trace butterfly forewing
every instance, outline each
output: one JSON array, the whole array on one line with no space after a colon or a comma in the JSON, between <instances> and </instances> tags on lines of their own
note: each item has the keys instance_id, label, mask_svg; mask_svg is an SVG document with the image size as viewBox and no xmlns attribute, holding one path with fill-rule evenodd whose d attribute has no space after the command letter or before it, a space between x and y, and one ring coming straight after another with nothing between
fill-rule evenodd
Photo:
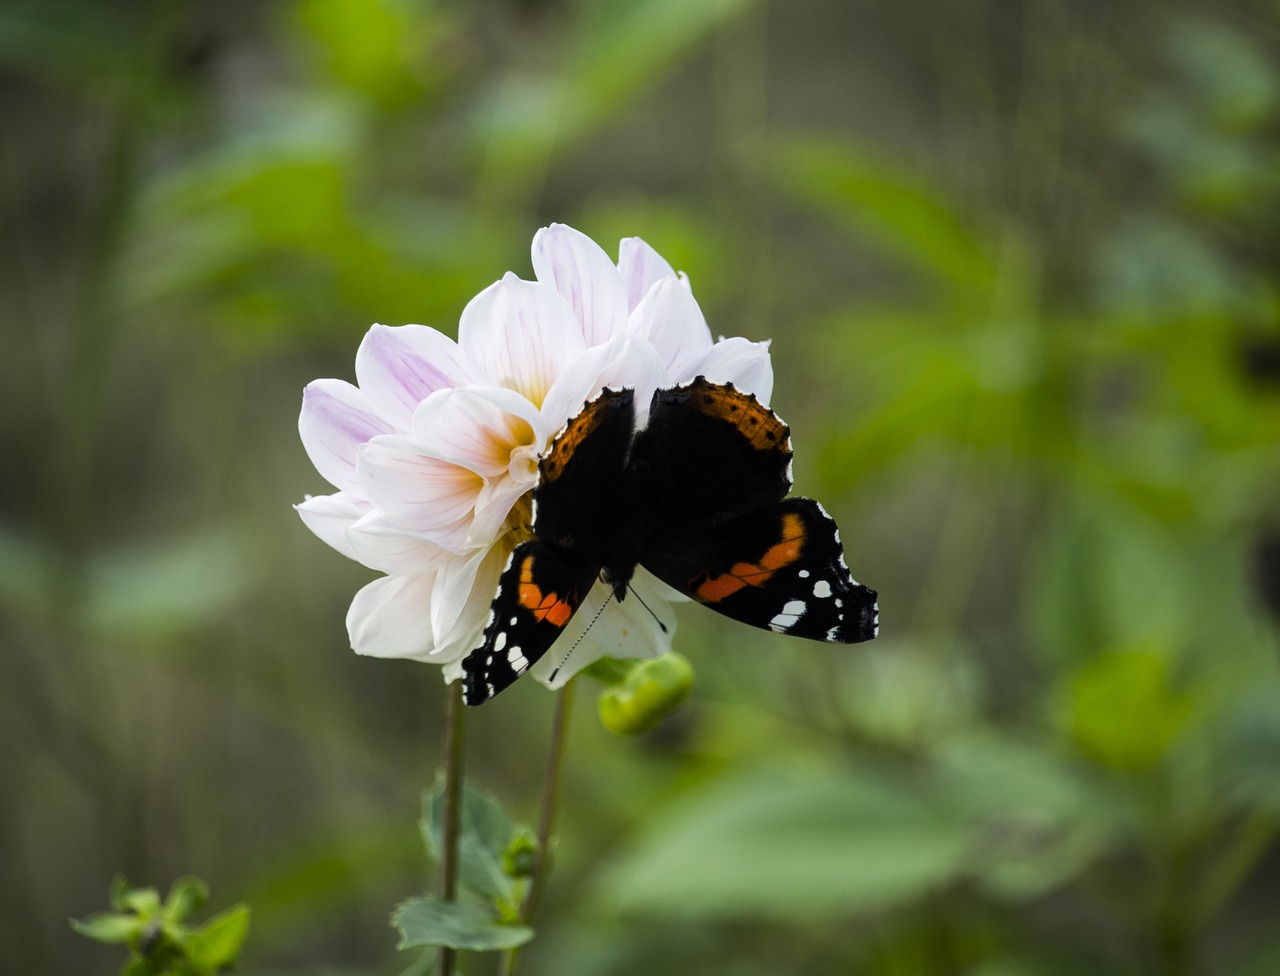
<instances>
[{"instance_id":1,"label":"butterfly forewing","mask_svg":"<svg viewBox=\"0 0 1280 976\"><path fill-rule=\"evenodd\" d=\"M791 448L788 426L753 397L726 385L711 384L701 376L688 385L658 392L653 396L647 427L638 435L632 457L648 465L651 479L651 518L656 531L677 537L701 530L708 522L718 522L781 500L790 489Z\"/></svg>"},{"instance_id":2,"label":"butterfly forewing","mask_svg":"<svg viewBox=\"0 0 1280 976\"><path fill-rule=\"evenodd\" d=\"M617 503L629 448L634 434L635 415L632 390L606 391L584 406L582 411L568 422L540 462L538 483L534 493L534 534L549 545L575 548L579 558L584 558L609 534L618 516Z\"/></svg>"}]
</instances>

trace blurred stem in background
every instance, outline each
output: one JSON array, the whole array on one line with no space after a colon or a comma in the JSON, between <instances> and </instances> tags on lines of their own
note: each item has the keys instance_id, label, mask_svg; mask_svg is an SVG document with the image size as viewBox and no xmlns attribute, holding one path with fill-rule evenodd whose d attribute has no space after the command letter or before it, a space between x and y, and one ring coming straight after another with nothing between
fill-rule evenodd
<instances>
[{"instance_id":1,"label":"blurred stem in background","mask_svg":"<svg viewBox=\"0 0 1280 976\"><path fill-rule=\"evenodd\" d=\"M532 925L554 861L556 816L558 808L562 765L567 742L570 716L576 679L570 679L558 692L553 720L550 750L544 783L537 833L537 843L532 880L521 911L520 923ZM505 976L514 976L519 948L508 950L503 956L500 972Z\"/></svg>"}]
</instances>

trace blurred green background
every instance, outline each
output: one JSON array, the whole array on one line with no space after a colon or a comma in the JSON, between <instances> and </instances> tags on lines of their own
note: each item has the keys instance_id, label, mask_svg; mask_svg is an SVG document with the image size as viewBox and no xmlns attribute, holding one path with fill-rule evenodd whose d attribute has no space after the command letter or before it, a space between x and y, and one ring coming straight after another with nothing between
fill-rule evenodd
<instances>
[{"instance_id":1,"label":"blurred green background","mask_svg":"<svg viewBox=\"0 0 1280 976\"><path fill-rule=\"evenodd\" d=\"M774 339L775 406L796 431L798 490L819 497L840 521L854 574L881 592L882 637L852 649L783 640L687 608L676 644L699 672L694 701L657 733L625 740L603 731L584 682L568 749L559 860L522 971L576 974L1272 974L1280 972L1280 476L1280 4L1026 0L714 0L400 0L3 2L0 19L0 971L26 974L114 972L121 953L73 935L65 920L103 908L113 872L163 888L184 872L206 878L216 907L247 899L255 918L243 973L399 973L389 908L430 883L415 821L440 755L442 688L435 668L355 657L342 623L349 597L372 576L311 537L288 506L324 486L295 434L302 385L316 376L352 378L355 347L369 323L424 322L452 332L466 299L509 269L528 277L531 234L552 219L574 224L615 253L619 236L640 235L688 274L715 333ZM469 716L469 778L534 820L554 698L530 681Z\"/></svg>"}]
</instances>

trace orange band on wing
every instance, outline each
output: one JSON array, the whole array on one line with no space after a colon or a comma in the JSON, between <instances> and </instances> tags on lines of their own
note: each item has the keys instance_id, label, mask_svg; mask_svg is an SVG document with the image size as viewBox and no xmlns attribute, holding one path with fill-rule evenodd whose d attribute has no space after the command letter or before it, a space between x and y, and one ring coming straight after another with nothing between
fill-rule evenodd
<instances>
[{"instance_id":1,"label":"orange band on wing","mask_svg":"<svg viewBox=\"0 0 1280 976\"><path fill-rule=\"evenodd\" d=\"M707 578L693 588L693 595L703 603L718 603L748 586L764 586L776 571L794 563L799 559L804 545L805 533L803 522L798 515L791 513L784 516L782 527L782 540L767 549L757 564L743 562L735 563L728 572L713 578Z\"/></svg>"},{"instance_id":2,"label":"orange band on wing","mask_svg":"<svg viewBox=\"0 0 1280 976\"><path fill-rule=\"evenodd\" d=\"M533 558L528 555L522 563L518 593L518 603L533 614L537 620L546 622L558 628L564 628L572 616L575 608L553 592L545 594L533 580L532 568Z\"/></svg>"}]
</instances>

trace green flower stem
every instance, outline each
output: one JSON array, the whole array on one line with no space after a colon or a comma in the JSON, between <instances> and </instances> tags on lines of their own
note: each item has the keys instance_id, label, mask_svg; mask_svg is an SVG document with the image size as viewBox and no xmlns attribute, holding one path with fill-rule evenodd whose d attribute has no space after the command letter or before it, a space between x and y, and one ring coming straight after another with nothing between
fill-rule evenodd
<instances>
[{"instance_id":1,"label":"green flower stem","mask_svg":"<svg viewBox=\"0 0 1280 976\"><path fill-rule=\"evenodd\" d=\"M538 829L536 857L531 883L521 910L521 924L530 924L536 911L541 893L550 870L549 849L556 816L560 777L572 703L575 679L571 679L560 691L553 721L551 750L548 763ZM502 976L514 976L518 949L512 949L504 955L501 970Z\"/></svg>"},{"instance_id":2,"label":"green flower stem","mask_svg":"<svg viewBox=\"0 0 1280 976\"><path fill-rule=\"evenodd\" d=\"M465 709L462 700L462 681L455 681L448 685L445 726L445 788L442 833L441 876L441 896L444 901L456 900L458 874L458 842L463 776ZM453 976L456 963L456 950L442 946L439 957L439 976Z\"/></svg>"}]
</instances>

